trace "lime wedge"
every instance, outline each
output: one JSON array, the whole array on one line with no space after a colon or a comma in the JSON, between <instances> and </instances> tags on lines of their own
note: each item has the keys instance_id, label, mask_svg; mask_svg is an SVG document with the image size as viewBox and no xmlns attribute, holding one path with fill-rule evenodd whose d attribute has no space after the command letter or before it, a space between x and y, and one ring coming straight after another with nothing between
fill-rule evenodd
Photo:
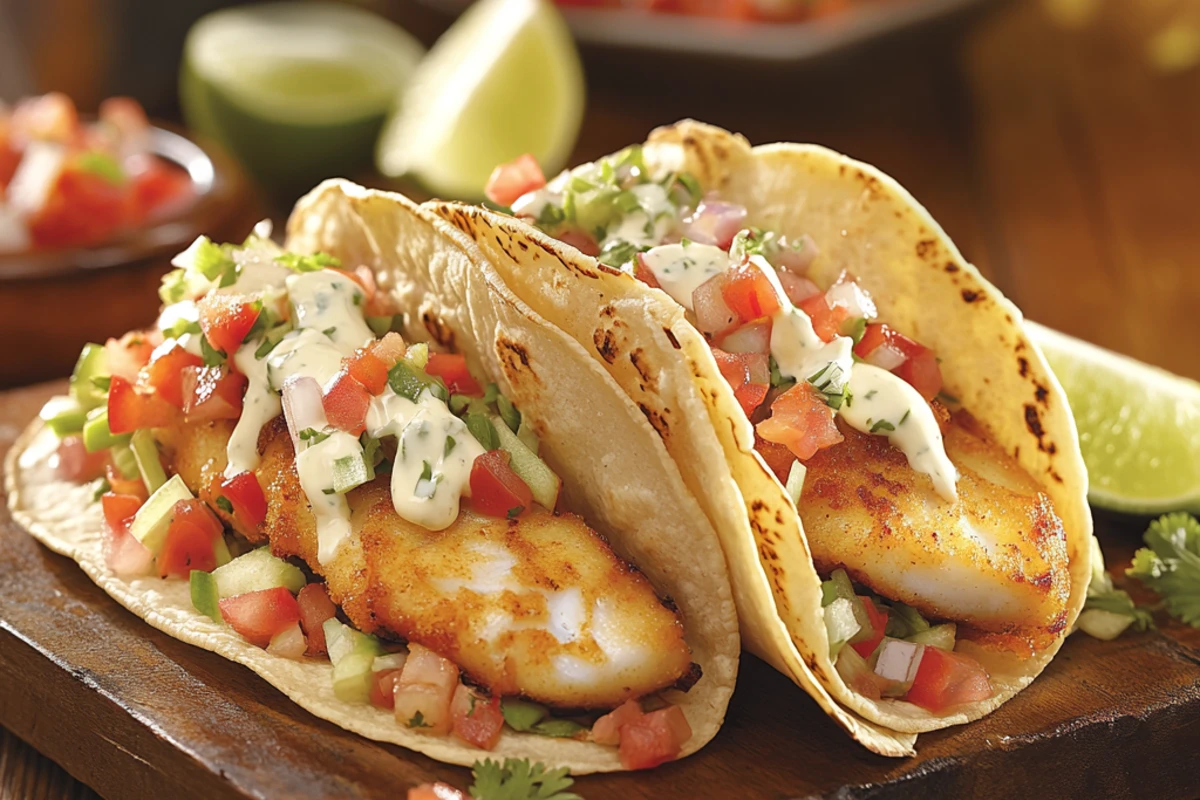
<instances>
[{"instance_id":1,"label":"lime wedge","mask_svg":"<svg viewBox=\"0 0 1200 800\"><path fill-rule=\"evenodd\" d=\"M304 190L324 177L339 176L369 166L377 135L425 51L406 31L371 13L342 4L311 2L282 2L222 10L203 17L189 30L180 76L181 103L188 126L220 142L264 182L279 190Z\"/></svg>"},{"instance_id":2,"label":"lime wedge","mask_svg":"<svg viewBox=\"0 0 1200 800\"><path fill-rule=\"evenodd\" d=\"M494 166L532 152L548 175L564 167L581 125L585 94L582 67L569 31L560 14L548 0L479 0L440 38L420 66L402 104L383 131L376 154L376 165L387 176L411 175L432 192L448 198L478 199Z\"/></svg>"},{"instance_id":3,"label":"lime wedge","mask_svg":"<svg viewBox=\"0 0 1200 800\"><path fill-rule=\"evenodd\" d=\"M1090 478L1089 498L1094 505L1114 510L1142 514L1157 514L1173 510L1200 510L1200 384L1030 322L1030 331L1065 388L1079 431L1081 447Z\"/></svg>"}]
</instances>

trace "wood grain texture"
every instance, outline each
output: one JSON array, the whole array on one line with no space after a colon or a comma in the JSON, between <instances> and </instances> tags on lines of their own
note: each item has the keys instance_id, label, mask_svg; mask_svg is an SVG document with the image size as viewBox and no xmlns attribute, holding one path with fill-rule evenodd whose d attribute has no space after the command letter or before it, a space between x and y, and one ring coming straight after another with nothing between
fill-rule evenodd
<instances>
[{"instance_id":1,"label":"wood grain texture","mask_svg":"<svg viewBox=\"0 0 1200 800\"><path fill-rule=\"evenodd\" d=\"M1079 28L1056 27L1045 12L1049 0L1014 0L969 26L876 45L798 76L688 61L647 65L631 55L589 56L590 108L573 160L589 159L644 138L649 129L689 115L744 132L752 142L816 141L877 165L893 175L930 209L968 256L1033 318L1070 333L1200 379L1200 326L1189 324L1200 299L1200 205L1193 197L1200 178L1200 69L1165 76L1149 67L1146 40L1173 17L1200 19L1200 0L1098 0L1098 14ZM247 671L153 631L105 597L70 561L48 553L0 514L0 723L14 731L0 738L0 798L72 798L90 795L25 741L109 798L291 796L400 797L412 782L438 777L466 786L466 772L360 739L302 713ZM967 727L921 737L915 761L877 759L846 740L800 692L753 657L747 657L724 730L700 755L650 774L583 778L578 787L587 798L694 797L1200 797L1200 632L1164 624L1162 630L1105 644L1074 636L1041 679L997 713ZM109 283L53 287L19 297L2 288L6 339L21 343L0 356L0 384L60 374L85 336L104 335L150 317L157 267ZM1145 521L1101 516L1097 526L1115 571L1128 559ZM35 411L44 389L0 395L0 450ZM401 2L392 4L408 27L432 35L439 24ZM122 313L129 323L100 322Z\"/></svg>"},{"instance_id":2,"label":"wood grain texture","mask_svg":"<svg viewBox=\"0 0 1200 800\"><path fill-rule=\"evenodd\" d=\"M109 798L177 797L182 798L302 797L395 798L411 785L436 778L467 786L469 773L394 747L367 741L308 715L246 669L153 630L107 597L68 559L51 554L14 524L3 509L0 522L0 723L66 768L75 777ZM1193 797L1200 793L1200 772L1195 771L1195 742L1200 739L1200 631L1165 623L1162 630L1106 643L1074 636L1038 682L995 713L971 725L920 737L918 758L894 761L870 754L844 736L806 695L754 657L747 656L725 725L716 739L697 755L648 773L583 777L576 785L588 800L681 797L1031 797ZM0 393L0 451L6 450L25 421L61 383ZM1138 522L1102 520L1105 539L1126 562Z\"/></svg>"}]
</instances>

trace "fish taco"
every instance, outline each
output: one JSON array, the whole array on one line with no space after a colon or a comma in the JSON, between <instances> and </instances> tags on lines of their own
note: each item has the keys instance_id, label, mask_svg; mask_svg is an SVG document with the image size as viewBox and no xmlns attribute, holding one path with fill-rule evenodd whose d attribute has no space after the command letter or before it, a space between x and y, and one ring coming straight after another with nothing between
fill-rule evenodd
<instances>
[{"instance_id":1,"label":"fish taco","mask_svg":"<svg viewBox=\"0 0 1200 800\"><path fill-rule=\"evenodd\" d=\"M897 182L869 166L815 145L777 144L751 148L742 136L689 120L655 131L648 141L546 180L528 156L497 169L488 188L492 201L511 208L512 216L448 202L432 208L475 239L511 291L573 338L620 384L660 437L723 539L747 647L791 677L859 741L881 754L911 754L915 734L977 719L1009 699L1037 676L1056 653L1082 608L1089 571L1091 526L1086 476L1065 394L1024 327L1020 312L966 260L927 212Z\"/></svg>"},{"instance_id":2,"label":"fish taco","mask_svg":"<svg viewBox=\"0 0 1200 800\"><path fill-rule=\"evenodd\" d=\"M293 244L283 250L261 229L240 245L218 245L202 237L176 259L162 286L163 307L153 328L84 348L66 396L52 400L11 451L5 469L12 516L48 547L72 558L112 597L156 628L249 667L311 713L372 739L398 744L445 762L468 765L488 754L541 761L579 773L650 767L695 751L712 738L722 722L735 679L740 647L735 609L720 541L660 441L646 433L619 386L574 340L548 324L484 270L474 244L446 223L396 195L377 196L378 214L361 214L321 188L299 205L290 222ZM405 276L429 277L417 288Z\"/></svg>"}]
</instances>

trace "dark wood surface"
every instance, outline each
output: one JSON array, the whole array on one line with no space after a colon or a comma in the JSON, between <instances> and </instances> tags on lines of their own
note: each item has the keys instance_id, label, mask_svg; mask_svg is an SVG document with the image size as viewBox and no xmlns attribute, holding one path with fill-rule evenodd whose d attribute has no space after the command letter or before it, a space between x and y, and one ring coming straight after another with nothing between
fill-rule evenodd
<instances>
[{"instance_id":1,"label":"dark wood surface","mask_svg":"<svg viewBox=\"0 0 1200 800\"><path fill-rule=\"evenodd\" d=\"M112 601L72 562L43 548L0 512L0 723L108 798L332 797L397 798L409 785L436 778L467 786L468 773L398 748L367 741L310 716L246 669L153 630ZM642 798L927 797L1194 797L1200 794L1197 747L1200 736L1200 631L1161 622L1163 629L1105 644L1077 634L1031 687L982 722L920 737L918 758L899 761L871 755L843 735L804 693L753 657L746 657L725 725L715 740L697 755L648 773L580 777L577 788L589 800ZM6 449L19 429L60 383L0 393L0 450ZM1116 562L1127 561L1139 523L1104 518L1100 528Z\"/></svg>"},{"instance_id":2,"label":"dark wood surface","mask_svg":"<svg viewBox=\"0 0 1200 800\"><path fill-rule=\"evenodd\" d=\"M741 131L754 141L818 141L880 166L908 186L966 252L1033 319L1191 377L1200 378L1200 326L1190 323L1200 302L1200 205L1193 196L1200 175L1200 69L1163 73L1147 57L1149 39L1172 23L1199 24L1200 0L1146 3L1119 0L1013 0L980 17L917 37L884 43L797 75L700 61L648 64L628 53L589 54L590 109L574 157L591 158L643 137L650 127L690 115ZM49 554L4 519L0 527L0 723L13 731L0 737L0 797L78 798L91 795L22 738L108 797L322 794L401 797L406 784L437 775L465 784L465 773L389 747L364 742L298 711L246 671L152 631L110 601L70 561ZM700 755L652 774L580 780L585 797L1025 796L1200 797L1200 634L1169 626L1107 645L1076 636L1034 686L990 717L967 727L920 738L920 759L903 762L875 758L845 740L798 690L748 656L726 726ZM95 293L67 309L52 289L35 301L40 313L57 316L56 338L80 342L96 305L141 320L156 278L148 276L139 291ZM1112 566L1122 566L1145 521L1102 516L1097 523ZM42 389L0 395L0 448L35 411ZM392 3L403 22L428 37L440 24ZM17 337L0 363L45 348L36 337ZM1093 15L1065 26L1049 10L1092 7Z\"/></svg>"}]
</instances>

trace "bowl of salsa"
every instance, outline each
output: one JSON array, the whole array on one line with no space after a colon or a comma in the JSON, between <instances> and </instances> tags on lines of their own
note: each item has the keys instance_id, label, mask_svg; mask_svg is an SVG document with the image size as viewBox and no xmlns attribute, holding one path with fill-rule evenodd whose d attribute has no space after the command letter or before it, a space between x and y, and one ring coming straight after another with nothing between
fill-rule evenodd
<instances>
[{"instance_id":1,"label":"bowl of salsa","mask_svg":"<svg viewBox=\"0 0 1200 800\"><path fill-rule=\"evenodd\" d=\"M136 100L114 97L103 102L95 115L82 116L67 96L53 93L0 106L0 336L24 343L0 359L0 387L28 383L70 372L72 355L65 341L102 340L142 323L172 255L185 248L198 234L219 231L223 241L243 238L263 214L261 202L239 167L218 149L168 124L151 122Z\"/></svg>"}]
</instances>

